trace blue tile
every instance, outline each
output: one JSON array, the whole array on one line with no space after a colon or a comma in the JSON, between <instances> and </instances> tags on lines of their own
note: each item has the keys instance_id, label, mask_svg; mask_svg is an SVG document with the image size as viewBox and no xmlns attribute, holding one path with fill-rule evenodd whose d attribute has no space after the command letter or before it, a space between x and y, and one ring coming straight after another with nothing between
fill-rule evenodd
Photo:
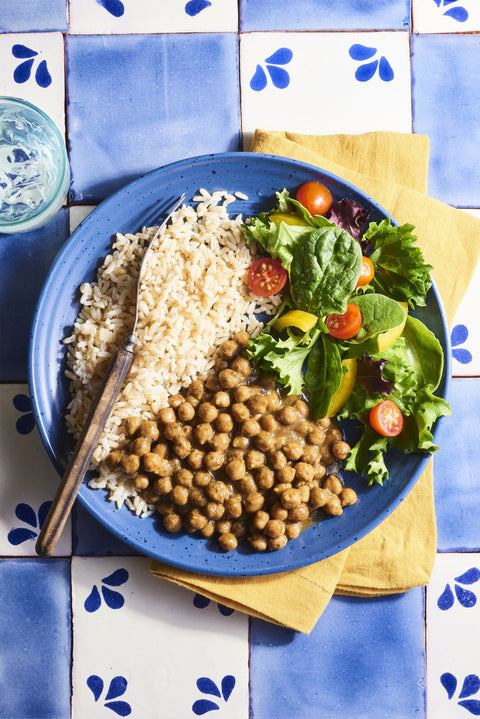
<instances>
[{"instance_id":1,"label":"blue tile","mask_svg":"<svg viewBox=\"0 0 480 719\"><path fill-rule=\"evenodd\" d=\"M267 2L263 0L240 0L240 28L242 32L285 30L295 31L306 30L379 30L408 28L410 23L410 0L380 0L376 1L354 0L297 0L278 0Z\"/></svg>"},{"instance_id":2,"label":"blue tile","mask_svg":"<svg viewBox=\"0 0 480 719\"><path fill-rule=\"evenodd\" d=\"M256 620L251 620L250 692L251 714L256 719L310 719L314 717L352 719L392 718L399 719L423 719L425 715L424 593L422 589L413 589L405 594L373 599L333 597L311 634L304 635Z\"/></svg>"},{"instance_id":3,"label":"blue tile","mask_svg":"<svg viewBox=\"0 0 480 719\"><path fill-rule=\"evenodd\" d=\"M40 3L35 0L2 0L0 18L0 32L26 32L49 31L66 31L68 27L67 18L67 0L50 0Z\"/></svg>"},{"instance_id":4,"label":"blue tile","mask_svg":"<svg viewBox=\"0 0 480 719\"><path fill-rule=\"evenodd\" d=\"M233 34L219 34L91 36L67 38L68 117L73 201L99 201L135 178L164 164L194 155L240 149L240 127L237 36Z\"/></svg>"},{"instance_id":5,"label":"blue tile","mask_svg":"<svg viewBox=\"0 0 480 719\"><path fill-rule=\"evenodd\" d=\"M480 528L478 520L480 504L480 484L478 480L478 469L480 465L480 446L477 435L477 429L480 424L480 378L453 378L451 385L450 402L453 414L441 424L435 440L441 449L434 455L434 483L437 520L438 547L439 551L480 551Z\"/></svg>"},{"instance_id":6,"label":"blue tile","mask_svg":"<svg viewBox=\"0 0 480 719\"><path fill-rule=\"evenodd\" d=\"M28 358L31 324L40 292L55 255L68 236L68 212L63 207L56 216L45 226L32 232L21 234L0 234L0 305L2 309L0 315L0 336L3 340L0 344L0 382L25 382L28 378Z\"/></svg>"},{"instance_id":7,"label":"blue tile","mask_svg":"<svg viewBox=\"0 0 480 719\"><path fill-rule=\"evenodd\" d=\"M425 35L412 37L412 80L413 126L414 132L428 135L430 139L429 194L438 199L458 207L478 207L480 203L480 176L478 170L480 162L480 97L476 81L480 59L480 47L477 34L451 35Z\"/></svg>"},{"instance_id":8,"label":"blue tile","mask_svg":"<svg viewBox=\"0 0 480 719\"><path fill-rule=\"evenodd\" d=\"M77 556L139 556L139 553L123 542L107 529L98 521L78 502L74 506L72 518L73 520L73 553Z\"/></svg>"},{"instance_id":9,"label":"blue tile","mask_svg":"<svg viewBox=\"0 0 480 719\"><path fill-rule=\"evenodd\" d=\"M53 560L5 559L0 561L0 716L6 719L70 719L70 662L71 658L70 571L69 561L63 560Z\"/></svg>"}]
</instances>

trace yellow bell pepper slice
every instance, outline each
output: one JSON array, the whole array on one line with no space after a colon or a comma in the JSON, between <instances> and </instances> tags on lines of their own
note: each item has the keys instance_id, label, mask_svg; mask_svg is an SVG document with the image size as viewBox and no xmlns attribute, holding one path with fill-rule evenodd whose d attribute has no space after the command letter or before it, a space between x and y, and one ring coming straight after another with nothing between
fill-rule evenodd
<instances>
[{"instance_id":1,"label":"yellow bell pepper slice","mask_svg":"<svg viewBox=\"0 0 480 719\"><path fill-rule=\"evenodd\" d=\"M398 326L387 331L380 333L377 337L378 352L384 352L399 338L403 331L406 322L408 311L408 303L404 302L399 302L405 312L405 318L403 322Z\"/></svg>"},{"instance_id":2,"label":"yellow bell pepper slice","mask_svg":"<svg viewBox=\"0 0 480 719\"><path fill-rule=\"evenodd\" d=\"M318 319L316 315L300 310L292 310L279 317L274 324L275 329L280 332L287 327L291 326L296 327L306 332L313 328L316 324Z\"/></svg>"},{"instance_id":3,"label":"yellow bell pepper slice","mask_svg":"<svg viewBox=\"0 0 480 719\"><path fill-rule=\"evenodd\" d=\"M283 221L287 224L291 225L300 226L308 226L307 222L298 216L290 215L286 213L273 213L269 215L269 220L277 224Z\"/></svg>"},{"instance_id":4,"label":"yellow bell pepper slice","mask_svg":"<svg viewBox=\"0 0 480 719\"><path fill-rule=\"evenodd\" d=\"M342 375L341 384L332 398L327 414L327 417L332 417L341 409L348 399L353 389L356 380L357 370L357 364L356 359L347 359L342 361L342 367L346 368L346 372Z\"/></svg>"}]
</instances>

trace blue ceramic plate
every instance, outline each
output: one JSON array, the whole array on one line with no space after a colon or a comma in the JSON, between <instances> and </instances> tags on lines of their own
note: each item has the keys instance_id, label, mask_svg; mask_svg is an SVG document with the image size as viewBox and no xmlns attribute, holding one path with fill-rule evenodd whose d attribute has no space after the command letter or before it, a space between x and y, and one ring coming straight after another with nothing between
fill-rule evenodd
<instances>
[{"instance_id":1,"label":"blue ceramic plate","mask_svg":"<svg viewBox=\"0 0 480 719\"><path fill-rule=\"evenodd\" d=\"M335 200L348 196L370 210L372 222L390 216L370 198L341 179L307 164L279 157L254 153L225 153L191 158L162 167L136 180L99 205L74 232L58 255L42 291L34 320L30 352L30 386L38 427L50 457L61 475L74 445L64 425L65 408L69 399L67 383L64 378L65 352L62 341L69 333L79 310L77 289L82 282L94 280L97 266L109 250L115 232L135 232L150 219L158 215L159 208L166 210L184 191L188 202L202 186L209 191L217 190L240 191L250 199L236 201L228 209L245 217L269 209L273 204L276 191L286 188L292 190L301 183L315 178L329 187ZM189 570L217 575L242 576L278 573L314 563L348 547L372 530L395 509L413 487L429 460L429 456L392 454L388 460L390 476L384 487L376 486L369 488L361 478L348 476L348 484L358 493L358 502L345 510L342 516L325 519L306 530L279 552L253 553L246 544L229 553L220 552L214 542L184 533L172 535L165 532L158 517L137 518L126 508L118 509L106 499L106 491L88 489L88 475L80 489L79 500L104 526L138 551L169 564ZM445 371L439 394L446 397L450 375L447 325L438 293L434 286L429 294L427 306L415 313L437 336L445 352Z\"/></svg>"}]
</instances>

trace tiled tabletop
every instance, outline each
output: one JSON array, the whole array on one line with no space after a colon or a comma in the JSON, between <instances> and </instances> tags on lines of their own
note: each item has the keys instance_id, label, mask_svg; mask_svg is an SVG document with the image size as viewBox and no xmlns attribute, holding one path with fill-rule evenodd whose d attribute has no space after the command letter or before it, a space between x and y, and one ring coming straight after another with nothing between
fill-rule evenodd
<instances>
[{"instance_id":1,"label":"tiled tabletop","mask_svg":"<svg viewBox=\"0 0 480 719\"><path fill-rule=\"evenodd\" d=\"M51 560L35 556L35 540L58 481L35 428L27 382L29 332L35 305L50 265L72 229L98 202L140 175L166 163L198 154L246 149L255 127L321 134L389 130L427 134L430 138L429 195L480 216L480 41L480 4L473 0L238 0L0 0L0 94L28 98L52 116L66 137L73 177L68 203L46 227L26 235L0 236L0 719L98 719L126 715L143 719L186 719L201 715L230 719L460 719L480 714L480 499L478 426L480 399L480 331L478 323L480 268L477 272L452 325L452 418L440 428L434 466L439 549L431 583L403 594L373 599L333 597L311 634L301 634L235 612L150 575L149 561L115 539L79 505Z\"/></svg>"}]
</instances>

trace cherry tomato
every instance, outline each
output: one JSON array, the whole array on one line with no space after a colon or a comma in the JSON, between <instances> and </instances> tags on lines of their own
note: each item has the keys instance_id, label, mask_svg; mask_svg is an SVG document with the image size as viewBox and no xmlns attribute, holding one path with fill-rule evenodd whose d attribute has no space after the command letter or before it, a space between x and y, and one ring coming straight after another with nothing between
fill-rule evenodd
<instances>
[{"instance_id":1,"label":"cherry tomato","mask_svg":"<svg viewBox=\"0 0 480 719\"><path fill-rule=\"evenodd\" d=\"M370 411L369 420L372 427L375 431L384 436L390 437L397 436L403 430L403 416L401 411L397 405L391 400L384 400L373 407Z\"/></svg>"},{"instance_id":2,"label":"cherry tomato","mask_svg":"<svg viewBox=\"0 0 480 719\"><path fill-rule=\"evenodd\" d=\"M296 200L308 210L312 216L318 215L322 215L329 210L333 199L331 194L327 187L316 181L311 181L302 184L298 189L296 195Z\"/></svg>"},{"instance_id":3,"label":"cherry tomato","mask_svg":"<svg viewBox=\"0 0 480 719\"><path fill-rule=\"evenodd\" d=\"M355 336L361 328L362 318L360 310L356 304L351 303L347 303L347 311L343 314L330 313L326 318L326 326L330 335L338 339L349 339Z\"/></svg>"},{"instance_id":4,"label":"cherry tomato","mask_svg":"<svg viewBox=\"0 0 480 719\"><path fill-rule=\"evenodd\" d=\"M374 266L372 261L368 256L362 255L362 261L360 275L357 282L357 287L368 285L374 277Z\"/></svg>"},{"instance_id":5,"label":"cherry tomato","mask_svg":"<svg viewBox=\"0 0 480 719\"><path fill-rule=\"evenodd\" d=\"M288 275L286 271L278 260L268 257L257 259L252 265L249 270L247 279L250 289L256 294L263 297L270 296L276 294L282 290L286 283Z\"/></svg>"}]
</instances>

